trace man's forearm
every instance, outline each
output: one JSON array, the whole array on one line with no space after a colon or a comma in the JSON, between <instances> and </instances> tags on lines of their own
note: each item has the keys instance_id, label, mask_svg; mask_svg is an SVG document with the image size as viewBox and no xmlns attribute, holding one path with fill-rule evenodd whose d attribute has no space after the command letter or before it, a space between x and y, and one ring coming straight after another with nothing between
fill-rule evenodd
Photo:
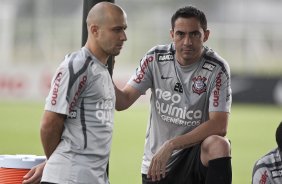
<instances>
[{"instance_id":1,"label":"man's forearm","mask_svg":"<svg viewBox=\"0 0 282 184\"><path fill-rule=\"evenodd\" d=\"M48 159L54 151L58 145L61 139L61 132L57 131L59 130L53 130L55 131L41 129L41 139L44 151L47 158Z\"/></svg>"},{"instance_id":2,"label":"man's forearm","mask_svg":"<svg viewBox=\"0 0 282 184\"><path fill-rule=\"evenodd\" d=\"M126 85L122 90L120 89L115 86L116 102L116 110L120 111L128 108L138 99L141 94L134 88L129 85Z\"/></svg>"},{"instance_id":3,"label":"man's forearm","mask_svg":"<svg viewBox=\"0 0 282 184\"><path fill-rule=\"evenodd\" d=\"M65 115L59 114L54 112L46 111L45 111L42 119L40 132L41 140L43 147L45 153L47 158L48 159L54 151L58 145L61 139L62 131L63 133Z\"/></svg>"},{"instance_id":4,"label":"man's forearm","mask_svg":"<svg viewBox=\"0 0 282 184\"><path fill-rule=\"evenodd\" d=\"M193 130L188 133L185 134L174 138L169 141L169 143L173 148L173 150L177 150L187 148L192 146L201 142L206 138L211 135L214 135L225 136L227 131L228 114L221 112L223 113L217 113L215 119L213 119L213 116L215 116L210 114L212 117L211 119L203 123L199 126Z\"/></svg>"},{"instance_id":5,"label":"man's forearm","mask_svg":"<svg viewBox=\"0 0 282 184\"><path fill-rule=\"evenodd\" d=\"M125 104L124 104L126 100L125 101L126 97L126 94L121 91L116 85L114 85L115 89L116 99L116 108L115 106L116 110L120 111L123 110L125 110L127 108Z\"/></svg>"}]
</instances>

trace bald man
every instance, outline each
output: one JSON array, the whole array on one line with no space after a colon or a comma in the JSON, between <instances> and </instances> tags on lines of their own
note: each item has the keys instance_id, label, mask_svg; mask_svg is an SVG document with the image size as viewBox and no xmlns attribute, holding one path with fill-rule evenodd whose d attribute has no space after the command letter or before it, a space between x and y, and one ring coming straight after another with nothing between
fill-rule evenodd
<instances>
[{"instance_id":1,"label":"bald man","mask_svg":"<svg viewBox=\"0 0 282 184\"><path fill-rule=\"evenodd\" d=\"M77 184L81 183L86 184L109 184L106 168L109 158L112 138L113 124L113 116L115 108L115 93L113 84L107 68L107 61L110 55L115 56L119 54L122 48L123 44L127 39L125 32L127 26L126 15L122 8L114 4L107 2L102 2L95 5L90 11L87 18L88 39L84 47L77 51L66 55L64 60L58 68L53 78L49 94L46 99L45 109L41 123L40 135L47 161L33 168L24 178L24 184L30 184L39 183L41 178L41 183L50 183L61 184L72 183Z\"/></svg>"}]
</instances>

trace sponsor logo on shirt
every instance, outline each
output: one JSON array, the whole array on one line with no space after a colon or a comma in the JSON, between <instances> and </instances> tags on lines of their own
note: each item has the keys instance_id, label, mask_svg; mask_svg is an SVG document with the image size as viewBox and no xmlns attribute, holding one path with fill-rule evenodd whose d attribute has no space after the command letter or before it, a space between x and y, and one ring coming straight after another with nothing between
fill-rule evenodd
<instances>
[{"instance_id":1,"label":"sponsor logo on shirt","mask_svg":"<svg viewBox=\"0 0 282 184\"><path fill-rule=\"evenodd\" d=\"M174 60L174 56L171 54L158 54L158 61L160 62L169 61L173 61Z\"/></svg>"},{"instance_id":2,"label":"sponsor logo on shirt","mask_svg":"<svg viewBox=\"0 0 282 184\"><path fill-rule=\"evenodd\" d=\"M202 67L204 69L211 71L215 68L215 65L211 63L207 62L206 61Z\"/></svg>"},{"instance_id":3,"label":"sponsor logo on shirt","mask_svg":"<svg viewBox=\"0 0 282 184\"><path fill-rule=\"evenodd\" d=\"M112 127L113 114L114 104L112 99L108 99L104 100L102 99L96 104L96 108L97 110L95 114L97 119L101 121L101 123L109 127Z\"/></svg>"},{"instance_id":4,"label":"sponsor logo on shirt","mask_svg":"<svg viewBox=\"0 0 282 184\"><path fill-rule=\"evenodd\" d=\"M185 126L194 127L198 126L200 123L202 116L202 111L198 109L195 109L191 110L186 108L188 107L179 107L179 103L181 102L181 96L177 93L172 93L169 91L165 91L161 89L157 89L155 90L156 98L155 105L157 113L158 113L163 121L168 123Z\"/></svg>"},{"instance_id":5,"label":"sponsor logo on shirt","mask_svg":"<svg viewBox=\"0 0 282 184\"><path fill-rule=\"evenodd\" d=\"M139 68L140 68L140 71L137 71L136 76L135 80L134 78L133 81L135 81L136 83L140 83L144 78L146 69L148 68L149 63L153 61L155 59L153 58L155 57L151 56L147 58L146 58L143 63Z\"/></svg>"},{"instance_id":6,"label":"sponsor logo on shirt","mask_svg":"<svg viewBox=\"0 0 282 184\"><path fill-rule=\"evenodd\" d=\"M207 78L205 77L197 76L199 77L195 77L192 79L193 83L192 88L193 92L198 94L199 95L203 93L204 92L206 92L207 88L207 86L205 82L207 81Z\"/></svg>"},{"instance_id":7,"label":"sponsor logo on shirt","mask_svg":"<svg viewBox=\"0 0 282 184\"><path fill-rule=\"evenodd\" d=\"M267 171L263 171L265 172L261 175L261 179L259 180L259 184L266 184L268 176Z\"/></svg>"},{"instance_id":8,"label":"sponsor logo on shirt","mask_svg":"<svg viewBox=\"0 0 282 184\"><path fill-rule=\"evenodd\" d=\"M59 72L55 78L53 86L51 101L52 106L53 105L56 105L57 101L58 94L59 90L60 82L62 78L61 79L62 75L62 72Z\"/></svg>"},{"instance_id":9,"label":"sponsor logo on shirt","mask_svg":"<svg viewBox=\"0 0 282 184\"><path fill-rule=\"evenodd\" d=\"M80 94L81 94L83 90L85 85L86 85L87 77L86 75L82 77L82 79L79 84L77 91L76 91L72 100L70 104L69 111L69 112L73 110L76 104Z\"/></svg>"},{"instance_id":10,"label":"sponsor logo on shirt","mask_svg":"<svg viewBox=\"0 0 282 184\"><path fill-rule=\"evenodd\" d=\"M218 107L219 103L220 91L220 89L222 85L222 81L221 76L222 78L222 72L219 72L216 78L216 86L214 91L213 92L213 105L214 107Z\"/></svg>"}]
</instances>

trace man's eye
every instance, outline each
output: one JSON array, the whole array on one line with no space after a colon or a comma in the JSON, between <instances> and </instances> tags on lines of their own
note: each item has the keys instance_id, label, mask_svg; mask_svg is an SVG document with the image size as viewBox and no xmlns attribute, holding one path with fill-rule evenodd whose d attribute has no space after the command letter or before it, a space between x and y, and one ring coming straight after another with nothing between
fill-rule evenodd
<instances>
[{"instance_id":1,"label":"man's eye","mask_svg":"<svg viewBox=\"0 0 282 184\"><path fill-rule=\"evenodd\" d=\"M176 32L176 35L181 36L185 35L184 34L183 32Z\"/></svg>"},{"instance_id":2,"label":"man's eye","mask_svg":"<svg viewBox=\"0 0 282 184\"><path fill-rule=\"evenodd\" d=\"M123 29L117 28L115 29L113 29L113 31L118 33L119 32Z\"/></svg>"},{"instance_id":3,"label":"man's eye","mask_svg":"<svg viewBox=\"0 0 282 184\"><path fill-rule=\"evenodd\" d=\"M190 35L190 37L195 38L200 38L201 37L201 33L199 32L192 32L188 35Z\"/></svg>"}]
</instances>

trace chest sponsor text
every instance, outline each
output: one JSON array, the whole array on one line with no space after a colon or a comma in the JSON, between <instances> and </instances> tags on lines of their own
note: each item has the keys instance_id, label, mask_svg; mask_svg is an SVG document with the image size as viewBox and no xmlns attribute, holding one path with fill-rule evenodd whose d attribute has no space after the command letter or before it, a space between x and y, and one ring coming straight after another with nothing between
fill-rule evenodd
<instances>
[{"instance_id":1,"label":"chest sponsor text","mask_svg":"<svg viewBox=\"0 0 282 184\"><path fill-rule=\"evenodd\" d=\"M193 126L191 127L197 126L201 123L202 115L202 111L198 109L189 109L185 106L186 107L180 107L181 97L178 93L172 93L169 91L164 91L161 89L157 89L155 90L156 96L155 106L157 112L160 116L163 121L174 124L186 126Z\"/></svg>"}]
</instances>

